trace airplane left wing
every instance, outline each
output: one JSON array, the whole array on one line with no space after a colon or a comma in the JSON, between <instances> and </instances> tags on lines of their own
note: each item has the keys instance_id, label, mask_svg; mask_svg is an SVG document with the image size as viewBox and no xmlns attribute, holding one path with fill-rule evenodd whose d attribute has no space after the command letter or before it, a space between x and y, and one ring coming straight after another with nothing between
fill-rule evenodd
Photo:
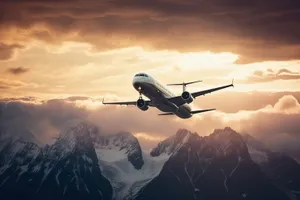
<instances>
[{"instance_id":1,"label":"airplane left wing","mask_svg":"<svg viewBox=\"0 0 300 200\"><path fill-rule=\"evenodd\" d=\"M131 101L117 102L104 102L104 98L102 101L103 104L118 105L136 105L137 101ZM149 100L145 100L145 101L147 105L152 106L151 101Z\"/></svg>"},{"instance_id":2,"label":"airplane left wing","mask_svg":"<svg viewBox=\"0 0 300 200\"><path fill-rule=\"evenodd\" d=\"M214 88L201 91L191 93L191 96L192 94L193 98L195 98L199 96L205 95L216 91L224 89L229 87L233 87L233 81L232 84L230 84ZM172 97L168 99L170 101L178 106L180 106L186 103L181 97L182 96L175 96L177 97Z\"/></svg>"}]
</instances>

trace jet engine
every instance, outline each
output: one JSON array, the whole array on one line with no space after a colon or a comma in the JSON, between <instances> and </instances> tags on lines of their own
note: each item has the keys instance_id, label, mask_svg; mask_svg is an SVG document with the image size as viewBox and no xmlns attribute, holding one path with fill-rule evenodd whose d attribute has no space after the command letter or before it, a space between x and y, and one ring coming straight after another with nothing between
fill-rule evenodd
<instances>
[{"instance_id":1,"label":"jet engine","mask_svg":"<svg viewBox=\"0 0 300 200\"><path fill-rule=\"evenodd\" d=\"M148 110L149 107L148 106L144 100L142 99L138 99L136 104L138 108L144 111Z\"/></svg>"},{"instance_id":2,"label":"jet engine","mask_svg":"<svg viewBox=\"0 0 300 200\"><path fill-rule=\"evenodd\" d=\"M189 103L193 102L194 99L190 93L186 91L184 91L181 96L181 97L185 102L189 104Z\"/></svg>"}]
</instances>

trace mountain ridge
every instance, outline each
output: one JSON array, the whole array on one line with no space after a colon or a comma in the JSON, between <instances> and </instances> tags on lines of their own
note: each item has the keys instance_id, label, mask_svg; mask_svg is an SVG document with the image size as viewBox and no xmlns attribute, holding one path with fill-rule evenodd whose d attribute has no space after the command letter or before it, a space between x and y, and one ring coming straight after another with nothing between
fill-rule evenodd
<instances>
[{"instance_id":1,"label":"mountain ridge","mask_svg":"<svg viewBox=\"0 0 300 200\"><path fill-rule=\"evenodd\" d=\"M263 196L271 198L280 197L284 199L295 199L299 198L298 192L300 183L299 172L300 168L294 160L289 157L271 151L253 137L242 135L229 127L214 130L212 134L205 136L201 136L186 129L180 129L172 136L162 141L148 153L142 152L138 139L128 132L121 132L109 135L105 135L100 132L99 128L89 123L82 122L74 123L62 131L56 142L52 145L41 147L33 143L16 140L6 143L0 143L0 190L0 194L8 199L11 192L21 191L21 196L13 196L17 198L23 196L34 199L43 198L46 194L49 199L112 199L116 200L121 199L206 199L227 198L234 199L259 199ZM261 156L262 152L267 154L264 158L254 156L255 151ZM266 189L261 191L258 186ZM278 167L281 163L284 167ZM5 144L3 149L1 144ZM281 178L277 178L279 174Z\"/></svg>"}]
</instances>

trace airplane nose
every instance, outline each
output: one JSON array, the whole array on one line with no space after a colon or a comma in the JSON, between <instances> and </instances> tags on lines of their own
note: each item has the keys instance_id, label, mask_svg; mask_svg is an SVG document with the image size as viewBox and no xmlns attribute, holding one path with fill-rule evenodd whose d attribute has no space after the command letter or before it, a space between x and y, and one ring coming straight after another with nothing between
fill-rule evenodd
<instances>
[{"instance_id":1,"label":"airplane nose","mask_svg":"<svg viewBox=\"0 0 300 200\"><path fill-rule=\"evenodd\" d=\"M132 86L133 84L134 88L138 88L140 86L141 80L140 80L135 77L134 76L132 83Z\"/></svg>"}]
</instances>

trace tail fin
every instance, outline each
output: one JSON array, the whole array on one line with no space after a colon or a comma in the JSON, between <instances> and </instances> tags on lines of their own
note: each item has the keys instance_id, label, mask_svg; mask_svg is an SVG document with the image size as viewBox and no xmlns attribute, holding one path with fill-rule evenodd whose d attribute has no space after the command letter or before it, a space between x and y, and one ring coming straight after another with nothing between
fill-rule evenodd
<instances>
[{"instance_id":1,"label":"tail fin","mask_svg":"<svg viewBox=\"0 0 300 200\"><path fill-rule=\"evenodd\" d=\"M200 113L205 112L216 110L217 109L205 109L203 110L196 110L189 112L192 114L196 114Z\"/></svg>"}]
</instances>

